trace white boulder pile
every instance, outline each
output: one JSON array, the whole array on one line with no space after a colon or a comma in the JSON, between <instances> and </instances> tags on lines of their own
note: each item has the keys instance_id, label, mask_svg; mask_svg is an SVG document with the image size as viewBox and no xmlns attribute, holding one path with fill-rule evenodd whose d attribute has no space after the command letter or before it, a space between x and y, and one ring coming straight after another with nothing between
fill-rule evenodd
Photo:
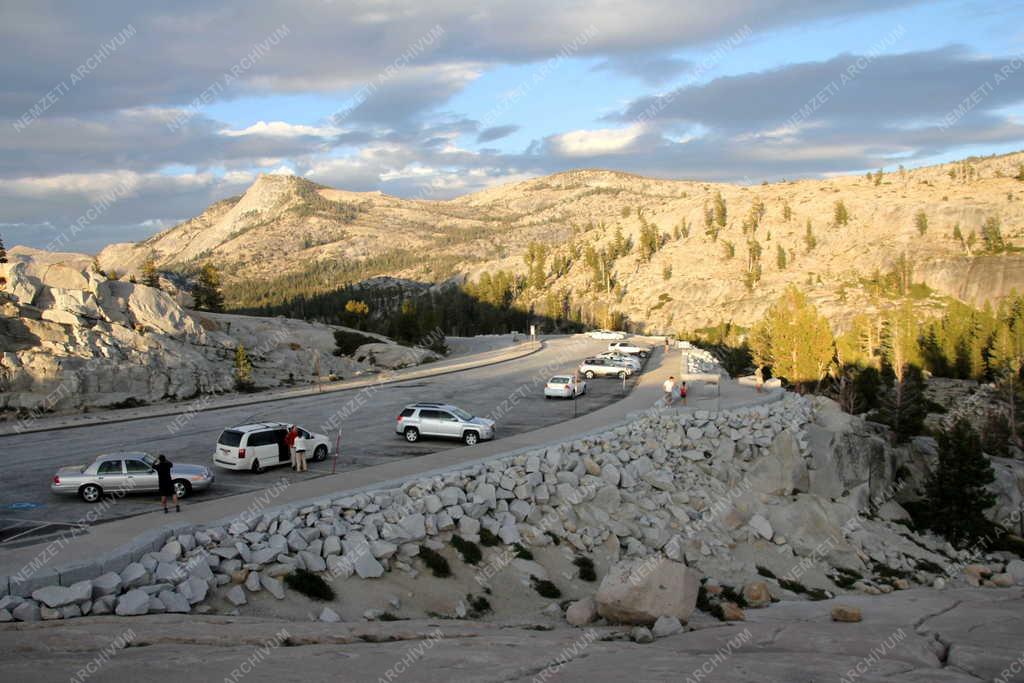
<instances>
[{"instance_id":1,"label":"white boulder pile","mask_svg":"<svg viewBox=\"0 0 1024 683\"><path fill-rule=\"evenodd\" d=\"M654 413L603 433L405 482L400 487L308 502L177 537L118 574L95 578L90 587L46 588L27 599L6 598L0 606L16 619L74 617L80 614L188 611L215 589L233 606L246 605L249 594L263 590L283 599L282 577L299 567L335 578L374 579L394 570L417 576L421 546L440 550L456 532L467 541L477 541L486 529L507 545L544 546L557 542L581 555L599 550L615 564L592 599L575 603L567 616L573 623L588 623L597 617L654 627L660 632L690 616L695 604L709 605L725 619L743 619L739 605L764 606L775 600L821 597L850 590L881 594L915 585L964 584L999 586L1024 582L1020 565L1003 556L956 551L936 536L912 532L901 520L896 471L909 471L917 450L896 450L860 419L841 413L834 402L788 394L774 403L722 412Z\"/></svg>"}]
</instances>

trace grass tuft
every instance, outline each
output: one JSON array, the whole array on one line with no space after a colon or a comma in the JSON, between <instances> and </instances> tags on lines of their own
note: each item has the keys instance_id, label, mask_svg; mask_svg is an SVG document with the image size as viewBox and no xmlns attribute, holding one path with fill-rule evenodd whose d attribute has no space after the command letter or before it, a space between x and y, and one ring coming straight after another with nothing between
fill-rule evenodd
<instances>
[{"instance_id":1,"label":"grass tuft","mask_svg":"<svg viewBox=\"0 0 1024 683\"><path fill-rule=\"evenodd\" d=\"M532 586L537 593L543 597L551 599L556 599L561 597L561 592L555 584L548 580L538 578L538 577L531 575L530 580Z\"/></svg>"},{"instance_id":2,"label":"grass tuft","mask_svg":"<svg viewBox=\"0 0 1024 683\"><path fill-rule=\"evenodd\" d=\"M590 558L583 556L578 556L573 560L573 564L578 568L579 578L585 581L592 582L596 581L597 577L593 562Z\"/></svg>"},{"instance_id":3,"label":"grass tuft","mask_svg":"<svg viewBox=\"0 0 1024 683\"><path fill-rule=\"evenodd\" d=\"M452 544L460 554L464 562L471 565L477 565L482 558L482 552L476 543L464 539L458 535L453 535L451 540Z\"/></svg>"},{"instance_id":4,"label":"grass tuft","mask_svg":"<svg viewBox=\"0 0 1024 683\"><path fill-rule=\"evenodd\" d=\"M481 528L479 535L480 537L480 544L486 547L494 547L500 545L501 543L500 539L492 532L485 528Z\"/></svg>"},{"instance_id":5,"label":"grass tuft","mask_svg":"<svg viewBox=\"0 0 1024 683\"><path fill-rule=\"evenodd\" d=\"M451 576L451 571L450 566L447 560L437 552L425 546L420 546L419 552L418 556L431 571L435 577L444 578Z\"/></svg>"},{"instance_id":6,"label":"grass tuft","mask_svg":"<svg viewBox=\"0 0 1024 683\"><path fill-rule=\"evenodd\" d=\"M322 601L333 601L336 597L333 589L321 576L302 568L295 570L284 577L284 583L290 588L312 599Z\"/></svg>"},{"instance_id":7,"label":"grass tuft","mask_svg":"<svg viewBox=\"0 0 1024 683\"><path fill-rule=\"evenodd\" d=\"M528 560L533 560L534 556L532 552L528 549L523 546L519 543L515 543L513 547L515 552L515 557L519 559Z\"/></svg>"}]
</instances>

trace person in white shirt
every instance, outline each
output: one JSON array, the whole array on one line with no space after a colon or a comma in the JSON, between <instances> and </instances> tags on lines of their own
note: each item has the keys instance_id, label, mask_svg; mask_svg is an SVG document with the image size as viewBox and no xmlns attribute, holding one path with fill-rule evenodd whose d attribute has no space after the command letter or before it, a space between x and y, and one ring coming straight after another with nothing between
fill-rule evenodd
<instances>
[{"instance_id":1,"label":"person in white shirt","mask_svg":"<svg viewBox=\"0 0 1024 683\"><path fill-rule=\"evenodd\" d=\"M673 400L676 389L676 384L674 376L670 376L663 384L663 388L665 395L664 400L667 405L672 405Z\"/></svg>"}]
</instances>

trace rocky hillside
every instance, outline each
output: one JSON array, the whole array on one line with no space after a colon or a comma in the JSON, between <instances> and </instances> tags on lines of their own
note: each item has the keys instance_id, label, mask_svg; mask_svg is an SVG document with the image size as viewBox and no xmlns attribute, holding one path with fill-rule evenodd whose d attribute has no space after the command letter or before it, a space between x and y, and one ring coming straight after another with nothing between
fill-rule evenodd
<instances>
[{"instance_id":1,"label":"rocky hillside","mask_svg":"<svg viewBox=\"0 0 1024 683\"><path fill-rule=\"evenodd\" d=\"M123 280L111 280L94 270L90 256L52 253L18 247L9 252L10 263L0 265L0 275L7 278L6 292L0 298L0 412L11 410L26 418L46 412L147 403L235 391L234 359L237 347L243 344L252 362L252 382L258 388L313 381L318 369L322 378L350 376L382 365L413 364L437 355L425 350L402 347L383 337L358 348L351 358L334 356L334 331L342 328L282 318L262 318L188 311L164 291Z\"/></svg>"},{"instance_id":2,"label":"rocky hillside","mask_svg":"<svg viewBox=\"0 0 1024 683\"><path fill-rule=\"evenodd\" d=\"M103 268L134 271L150 256L164 269L181 269L211 261L221 268L227 285L290 276L309 294L382 274L430 283L454 276L476 280L483 273L504 269L525 275L524 255L532 241L546 246L542 285L522 294L542 310L547 293L562 293L585 312L594 313L608 305L653 330L691 328L731 319L739 323L753 322L788 283L800 283L833 321L840 322L852 312L884 308L889 304L875 277L901 270L910 282L927 284L918 299L941 306L940 296L952 296L979 305L1024 287L1024 260L1015 250L1024 244L1024 183L1019 178L1024 152L912 170L748 186L654 179L604 170L579 170L499 187L449 201L405 200L374 193L354 193L331 189L291 176L261 176L244 195L216 203L201 215L138 244L111 245L98 256ZM587 247L610 249L618 231L634 245L629 253L612 258L606 279L595 275L585 259ZM641 254L642 235L653 225L664 244L648 259ZM715 237L705 233L705 211L713 211L720 192L726 211L714 221ZM983 239L984 224L997 220L1003 244ZM276 293L267 291L257 300L238 302L247 305L271 302ZM754 266L759 266L760 280L746 285Z\"/></svg>"}]
</instances>

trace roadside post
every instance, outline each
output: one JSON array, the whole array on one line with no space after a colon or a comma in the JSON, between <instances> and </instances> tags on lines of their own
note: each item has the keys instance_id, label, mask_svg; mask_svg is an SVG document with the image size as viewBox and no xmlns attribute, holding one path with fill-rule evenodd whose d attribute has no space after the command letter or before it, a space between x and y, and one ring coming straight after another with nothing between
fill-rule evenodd
<instances>
[{"instance_id":1,"label":"roadside post","mask_svg":"<svg viewBox=\"0 0 1024 683\"><path fill-rule=\"evenodd\" d=\"M336 473L336 468L338 459L340 456L340 449L341 429L339 428L336 439L336 446L333 460L332 461L332 468L331 473L334 474Z\"/></svg>"}]
</instances>

